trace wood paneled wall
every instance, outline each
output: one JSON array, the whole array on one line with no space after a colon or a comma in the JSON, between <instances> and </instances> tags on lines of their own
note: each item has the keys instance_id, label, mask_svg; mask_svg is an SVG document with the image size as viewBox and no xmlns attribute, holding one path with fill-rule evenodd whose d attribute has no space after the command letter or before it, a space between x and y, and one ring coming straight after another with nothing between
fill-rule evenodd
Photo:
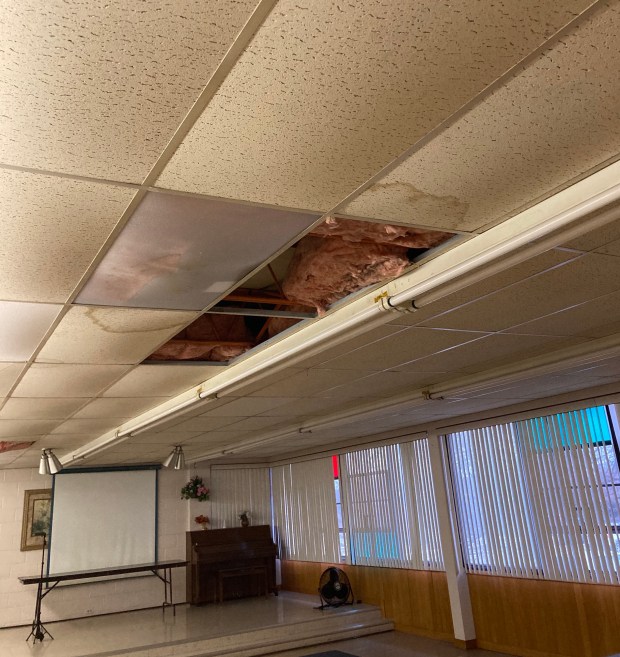
<instances>
[{"instance_id":1,"label":"wood paneled wall","mask_svg":"<svg viewBox=\"0 0 620 657\"><path fill-rule=\"evenodd\" d=\"M478 647L529 657L604 657L620 651L620 586L568 583L482 575L468 575Z\"/></svg>"},{"instance_id":2,"label":"wood paneled wall","mask_svg":"<svg viewBox=\"0 0 620 657\"><path fill-rule=\"evenodd\" d=\"M396 629L416 634L445 639L453 639L453 632L446 576L443 572L422 571L294 561L282 561L281 567L282 577L282 589L317 595L318 584L321 573L332 564L341 568L348 574L356 600L375 605L380 607L385 617L394 621Z\"/></svg>"}]
</instances>

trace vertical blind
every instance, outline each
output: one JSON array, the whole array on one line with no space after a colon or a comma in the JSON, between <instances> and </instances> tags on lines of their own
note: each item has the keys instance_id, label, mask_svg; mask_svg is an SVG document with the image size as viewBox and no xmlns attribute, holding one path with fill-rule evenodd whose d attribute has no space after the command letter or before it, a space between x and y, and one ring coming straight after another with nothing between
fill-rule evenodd
<instances>
[{"instance_id":1,"label":"vertical blind","mask_svg":"<svg viewBox=\"0 0 620 657\"><path fill-rule=\"evenodd\" d=\"M281 558L308 561L330 562L334 563L339 561L339 533L332 461L331 456L272 468L273 509L274 513L274 528Z\"/></svg>"},{"instance_id":2,"label":"vertical blind","mask_svg":"<svg viewBox=\"0 0 620 657\"><path fill-rule=\"evenodd\" d=\"M213 528L236 527L240 525L239 514L243 511L248 511L250 515L250 520L253 525L271 524L271 494L269 468L265 467L255 468L237 468L213 466L211 470L211 519Z\"/></svg>"},{"instance_id":3,"label":"vertical blind","mask_svg":"<svg viewBox=\"0 0 620 657\"><path fill-rule=\"evenodd\" d=\"M352 564L423 569L441 569L442 559L436 508L433 493L428 445L425 439L414 443L387 445L345 454L341 459L341 471L343 510L345 517L345 528L348 534Z\"/></svg>"},{"instance_id":4,"label":"vertical blind","mask_svg":"<svg viewBox=\"0 0 620 657\"><path fill-rule=\"evenodd\" d=\"M604 407L597 407L452 434L447 437L448 441L459 528L465 564L470 572L483 571L498 574L583 582L620 583L620 488L619 451Z\"/></svg>"}]
</instances>

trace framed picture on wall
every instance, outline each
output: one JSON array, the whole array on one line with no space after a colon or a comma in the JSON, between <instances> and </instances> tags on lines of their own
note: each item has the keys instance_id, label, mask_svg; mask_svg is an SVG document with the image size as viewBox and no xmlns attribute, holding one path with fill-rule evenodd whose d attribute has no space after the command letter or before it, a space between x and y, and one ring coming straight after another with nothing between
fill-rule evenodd
<instances>
[{"instance_id":1,"label":"framed picture on wall","mask_svg":"<svg viewBox=\"0 0 620 657\"><path fill-rule=\"evenodd\" d=\"M51 511L51 489L25 490L22 528L21 551L42 549L43 545L43 540L42 533L49 535Z\"/></svg>"}]
</instances>

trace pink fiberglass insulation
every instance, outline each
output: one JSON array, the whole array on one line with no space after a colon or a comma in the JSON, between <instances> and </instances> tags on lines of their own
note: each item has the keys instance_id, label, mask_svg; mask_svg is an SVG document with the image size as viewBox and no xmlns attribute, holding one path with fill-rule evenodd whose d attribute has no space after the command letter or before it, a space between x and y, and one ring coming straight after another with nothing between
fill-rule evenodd
<instances>
[{"instance_id":1,"label":"pink fiberglass insulation","mask_svg":"<svg viewBox=\"0 0 620 657\"><path fill-rule=\"evenodd\" d=\"M438 245L452 237L449 233L332 217L328 218L300 241L282 286L287 298L303 303L315 305L320 315L330 304L364 287L397 277L402 274L410 263L407 253L408 249L428 249Z\"/></svg>"},{"instance_id":2,"label":"pink fiberglass insulation","mask_svg":"<svg viewBox=\"0 0 620 657\"><path fill-rule=\"evenodd\" d=\"M367 242L350 242L335 236L327 238L312 236L307 236L299 242L282 286L286 298L302 303L315 305L319 314L323 314L330 304L366 286L399 276L409 266L410 261L407 255L408 247Z\"/></svg>"},{"instance_id":3,"label":"pink fiberglass insulation","mask_svg":"<svg viewBox=\"0 0 620 657\"><path fill-rule=\"evenodd\" d=\"M206 314L200 317L150 356L151 360L204 360L222 362L240 355L253 346L255 342L255 338L245 324L243 317L231 315ZM207 341L215 341L243 343L217 346L209 345ZM201 340L207 344L200 344Z\"/></svg>"},{"instance_id":4,"label":"pink fiberglass insulation","mask_svg":"<svg viewBox=\"0 0 620 657\"><path fill-rule=\"evenodd\" d=\"M391 244L411 248L429 249L442 243L452 236L450 233L417 229L408 227L332 217L328 217L325 221L314 229L310 234L323 237L338 237L346 241L355 243L364 242Z\"/></svg>"}]
</instances>

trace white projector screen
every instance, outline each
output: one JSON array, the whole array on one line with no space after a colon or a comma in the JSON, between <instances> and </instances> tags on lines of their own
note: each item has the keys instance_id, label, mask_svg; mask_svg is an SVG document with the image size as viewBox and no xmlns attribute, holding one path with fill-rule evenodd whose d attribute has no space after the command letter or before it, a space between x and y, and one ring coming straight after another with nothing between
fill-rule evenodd
<instances>
[{"instance_id":1,"label":"white projector screen","mask_svg":"<svg viewBox=\"0 0 620 657\"><path fill-rule=\"evenodd\" d=\"M157 469L152 469L129 470L65 471L55 476L54 485L49 560L49 574L151 563L156 560Z\"/></svg>"}]
</instances>

